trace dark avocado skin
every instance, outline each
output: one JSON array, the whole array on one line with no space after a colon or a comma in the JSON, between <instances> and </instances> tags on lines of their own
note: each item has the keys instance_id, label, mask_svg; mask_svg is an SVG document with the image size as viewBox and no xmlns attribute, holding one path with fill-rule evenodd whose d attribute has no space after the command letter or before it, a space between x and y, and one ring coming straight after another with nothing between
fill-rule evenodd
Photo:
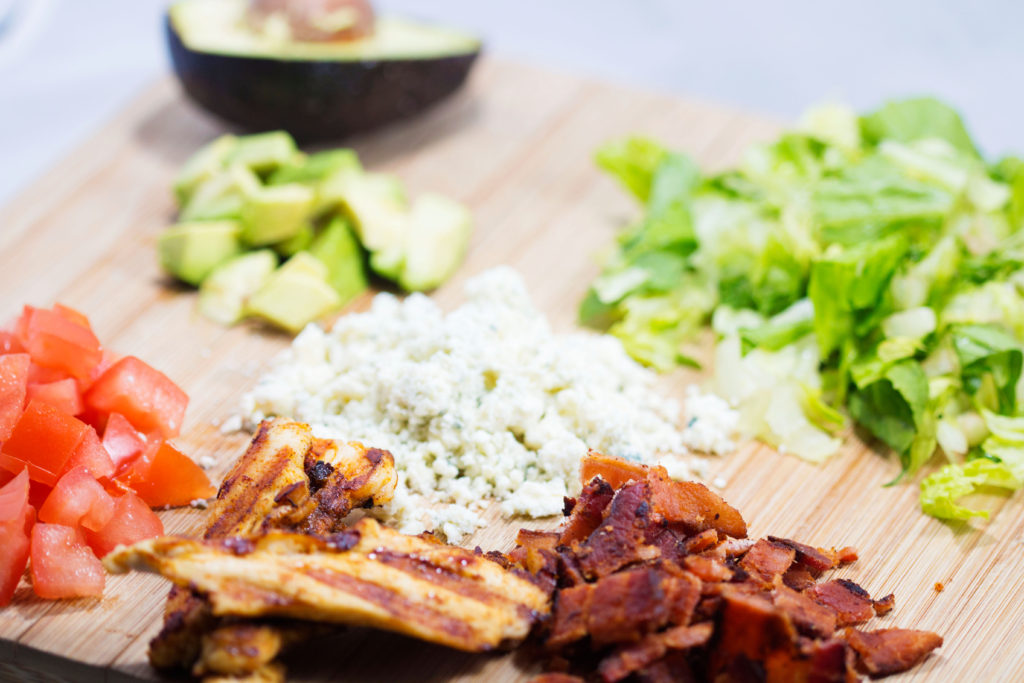
<instances>
[{"instance_id":1,"label":"dark avocado skin","mask_svg":"<svg viewBox=\"0 0 1024 683\"><path fill-rule=\"evenodd\" d=\"M418 114L461 87L480 51L447 57L369 61L283 60L269 58L222 55L192 51L183 44L169 18L165 16L165 27L174 69L188 95L203 108L245 129L255 131L285 129L301 142L338 139Z\"/></svg>"}]
</instances>

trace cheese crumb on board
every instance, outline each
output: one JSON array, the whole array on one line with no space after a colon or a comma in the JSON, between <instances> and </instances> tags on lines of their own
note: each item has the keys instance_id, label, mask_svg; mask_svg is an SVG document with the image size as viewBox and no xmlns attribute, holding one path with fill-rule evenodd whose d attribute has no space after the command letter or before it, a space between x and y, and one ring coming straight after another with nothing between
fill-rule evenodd
<instances>
[{"instance_id":1,"label":"cheese crumb on board","mask_svg":"<svg viewBox=\"0 0 1024 683\"><path fill-rule=\"evenodd\" d=\"M579 461L589 448L635 460L661 461L678 477L693 476L700 461L684 454L686 440L678 427L679 405L654 391L655 375L628 357L617 338L590 333L555 334L530 299L521 277L509 267L498 267L466 283L466 303L446 316L430 298L415 293L402 300L386 293L375 296L369 312L342 316L329 333L313 323L305 328L242 400L242 412L250 428L266 417L283 416L311 423L317 436L359 441L392 451L401 480L393 500L383 513L406 534L434 528L454 542L484 524L480 514L491 500L500 501L503 514L542 517L560 513L564 497L576 492ZM713 451L721 450L728 435L692 437L694 445L708 443ZM708 416L708 425L721 424Z\"/></svg>"}]
</instances>

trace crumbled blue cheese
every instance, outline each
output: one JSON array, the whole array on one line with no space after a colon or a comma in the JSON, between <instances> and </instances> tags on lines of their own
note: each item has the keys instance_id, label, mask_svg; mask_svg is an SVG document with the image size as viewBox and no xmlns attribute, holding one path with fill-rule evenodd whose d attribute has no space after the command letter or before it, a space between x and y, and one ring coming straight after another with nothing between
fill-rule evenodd
<instances>
[{"instance_id":1,"label":"crumbled blue cheese","mask_svg":"<svg viewBox=\"0 0 1024 683\"><path fill-rule=\"evenodd\" d=\"M319 436L359 440L393 452L400 477L398 492L383 514L408 534L433 526L454 542L484 523L479 514L492 499L500 502L503 513L537 517L558 514L564 498L578 488L578 463L588 448L637 460L667 455L675 476L692 476L694 459L685 455L684 439L677 425L679 405L654 391L655 375L629 358L616 338L591 333L555 334L530 299L520 275L505 266L484 273L466 283L467 302L446 316L429 297L414 293L403 300L387 293L376 295L369 312L341 317L329 333L311 323L243 399L242 411L250 427L269 416L285 416L311 423ZM693 442L719 452L725 443L704 433ZM702 408L697 422L706 418L710 428L721 421Z\"/></svg>"},{"instance_id":2,"label":"crumbled blue cheese","mask_svg":"<svg viewBox=\"0 0 1024 683\"><path fill-rule=\"evenodd\" d=\"M738 431L740 416L739 412L729 406L728 402L713 393L701 393L697 386L691 385L687 390L687 398L685 404L686 427L683 433L683 443L692 450L715 454L726 454L735 450L736 444L731 438Z\"/></svg>"}]
</instances>

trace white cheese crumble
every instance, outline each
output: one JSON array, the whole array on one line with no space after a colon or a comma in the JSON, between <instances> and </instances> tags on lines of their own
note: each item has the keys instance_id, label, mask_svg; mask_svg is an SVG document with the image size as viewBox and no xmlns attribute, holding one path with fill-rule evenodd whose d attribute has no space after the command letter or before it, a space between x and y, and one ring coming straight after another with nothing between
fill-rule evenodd
<instances>
[{"instance_id":1,"label":"white cheese crumble","mask_svg":"<svg viewBox=\"0 0 1024 683\"><path fill-rule=\"evenodd\" d=\"M739 426L740 415L738 411L730 407L727 401L712 393L702 394L694 384L687 388L687 399L685 404L686 426L682 436L684 445L693 450L715 454L726 454L735 450L736 445L732 438Z\"/></svg>"},{"instance_id":2,"label":"white cheese crumble","mask_svg":"<svg viewBox=\"0 0 1024 683\"><path fill-rule=\"evenodd\" d=\"M397 493L382 514L408 534L434 527L454 543L483 524L480 513L491 499L500 501L503 513L538 517L559 514L565 497L578 488L578 464L589 448L639 461L671 453L662 463L672 465L674 477L692 476L694 459L685 457L684 439L677 426L678 404L654 392L655 375L629 358L616 338L590 333L556 334L532 303L520 276L509 267L498 267L466 283L467 302L446 316L429 297L414 293L403 300L387 293L376 295L368 312L341 317L328 334L315 323L307 326L242 400L242 412L250 429L265 417L284 416L310 423L318 436L360 441L392 452L400 475ZM728 436L702 434L688 439L715 452L721 451ZM714 410L699 408L698 423L705 419L709 430L722 422Z\"/></svg>"}]
</instances>

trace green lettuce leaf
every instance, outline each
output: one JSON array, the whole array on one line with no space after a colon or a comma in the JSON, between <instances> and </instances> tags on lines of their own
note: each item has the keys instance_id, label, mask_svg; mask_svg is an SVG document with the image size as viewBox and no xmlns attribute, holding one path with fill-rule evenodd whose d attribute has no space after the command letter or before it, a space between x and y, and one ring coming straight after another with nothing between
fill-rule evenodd
<instances>
[{"instance_id":1,"label":"green lettuce leaf","mask_svg":"<svg viewBox=\"0 0 1024 683\"><path fill-rule=\"evenodd\" d=\"M954 325L950 331L953 347L960 361L963 384L968 392L979 397L982 403L1002 414L1012 414L1016 408L1016 387L1021 375L1024 354L1018 341L999 325Z\"/></svg>"},{"instance_id":2,"label":"green lettuce leaf","mask_svg":"<svg viewBox=\"0 0 1024 683\"><path fill-rule=\"evenodd\" d=\"M934 452L936 423L929 405L929 387L927 378L919 363L912 360L904 360L892 365L880 379L854 391L849 398L849 409L852 416L875 436L888 445L899 455L904 471L913 473Z\"/></svg>"},{"instance_id":3,"label":"green lettuce leaf","mask_svg":"<svg viewBox=\"0 0 1024 683\"><path fill-rule=\"evenodd\" d=\"M924 479L920 486L920 502L922 511L926 514L940 519L957 520L966 520L976 517L988 519L989 511L969 508L955 503L958 499L976 492L981 486L995 486L1013 489L1019 488L1022 482L1014 477L1005 464L984 458L978 458L962 465L954 464L947 465L937 472Z\"/></svg>"},{"instance_id":4,"label":"green lettuce leaf","mask_svg":"<svg viewBox=\"0 0 1024 683\"><path fill-rule=\"evenodd\" d=\"M607 143L597 150L596 159L598 166L610 173L639 200L644 203L648 201L655 172L659 166L669 155L668 150L658 143L647 138L634 137Z\"/></svg>"},{"instance_id":5,"label":"green lettuce leaf","mask_svg":"<svg viewBox=\"0 0 1024 683\"><path fill-rule=\"evenodd\" d=\"M980 156L958 113L947 105L929 96L885 103L878 111L861 118L861 134L866 143L875 145L884 140L894 140L902 142L911 142L924 139L943 139L956 149L975 157Z\"/></svg>"}]
</instances>

